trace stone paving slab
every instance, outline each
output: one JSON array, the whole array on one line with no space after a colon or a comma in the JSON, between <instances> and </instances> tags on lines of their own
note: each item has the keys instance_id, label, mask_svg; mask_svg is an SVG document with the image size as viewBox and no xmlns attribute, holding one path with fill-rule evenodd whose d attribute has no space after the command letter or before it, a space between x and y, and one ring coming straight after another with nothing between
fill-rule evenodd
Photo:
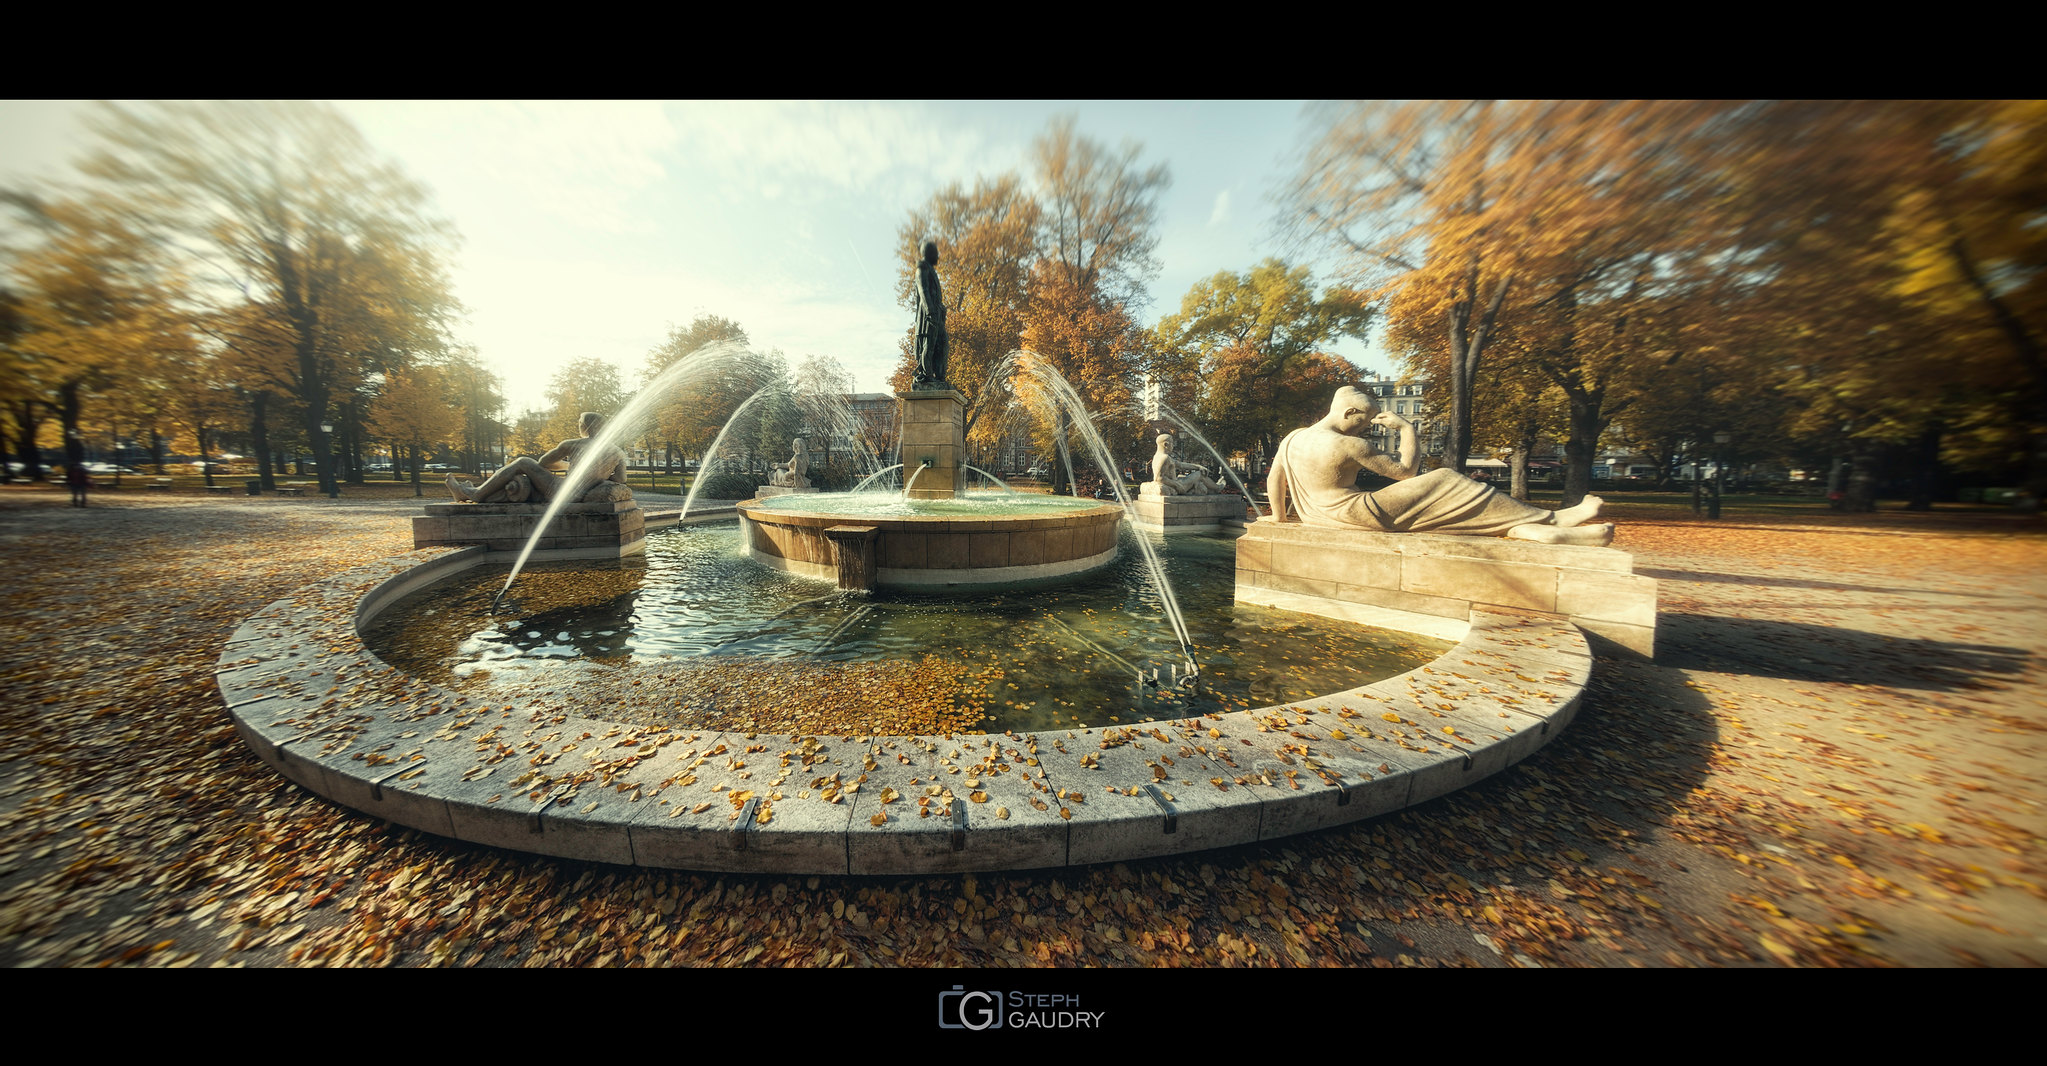
<instances>
[{"instance_id":1,"label":"stone paving slab","mask_svg":"<svg viewBox=\"0 0 2047 1066\"><path fill-rule=\"evenodd\" d=\"M1462 788L1532 755L1574 715L1593 663L1583 632L1561 616L1475 608L1462 641L1435 661L1397 677L1313 700L1196 718L1087 729L948 737L801 737L652 729L483 701L399 675L364 649L357 628L402 593L483 558L476 550L423 549L342 574L271 604L238 627L222 650L215 679L242 740L281 775L321 795L390 821L474 843L588 861L713 871L883 875L1055 867L1175 854L1270 839L1392 812Z\"/></svg>"}]
</instances>

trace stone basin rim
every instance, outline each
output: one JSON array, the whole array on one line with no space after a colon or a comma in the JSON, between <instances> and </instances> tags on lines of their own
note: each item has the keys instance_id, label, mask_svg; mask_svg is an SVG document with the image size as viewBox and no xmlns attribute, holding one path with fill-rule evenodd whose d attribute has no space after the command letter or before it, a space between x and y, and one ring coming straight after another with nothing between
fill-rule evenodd
<instances>
[{"instance_id":1,"label":"stone basin rim","mask_svg":"<svg viewBox=\"0 0 2047 1066\"><path fill-rule=\"evenodd\" d=\"M1187 719L1021 733L814 739L830 766L807 767L787 782L826 768L852 781L870 759L869 782L836 804L786 788L766 824L757 822L758 794L731 820L730 789L710 792L719 767L702 762L694 781L680 782L683 763L664 754L686 735L571 715L540 718L528 707L491 703L397 673L365 648L359 632L386 604L451 572L502 561L480 547L418 549L316 582L245 619L220 652L215 681L243 742L282 776L336 803L438 836L562 858L710 872L890 875L1050 868L1171 855L1267 840L1390 813L1474 783L1526 758L1562 730L1579 708L1593 660L1583 634L1566 620L1534 613L1475 608L1463 639L1437 659L1406 674L1315 699ZM574 771L586 756L633 750L598 746L622 736L648 744L603 781L555 788L537 801L510 780L528 762L473 743L485 734L516 748L530 737L593 738L589 751L555 752L554 767ZM350 706L333 696L346 682L378 679L406 687L402 699ZM917 817L912 805L933 782L953 791L952 816ZM1009 772L948 773L942 763L991 750ZM783 734L762 733L760 786L771 778ZM685 750L696 753L746 734L704 730ZM973 802L964 781L983 780L986 802ZM902 794L895 803L878 803L885 787Z\"/></svg>"}]
</instances>

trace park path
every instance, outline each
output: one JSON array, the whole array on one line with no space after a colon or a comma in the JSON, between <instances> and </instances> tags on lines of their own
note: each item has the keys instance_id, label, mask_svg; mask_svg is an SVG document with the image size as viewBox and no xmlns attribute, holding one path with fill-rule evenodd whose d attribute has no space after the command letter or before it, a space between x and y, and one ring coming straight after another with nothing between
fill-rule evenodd
<instances>
[{"instance_id":1,"label":"park path","mask_svg":"<svg viewBox=\"0 0 2047 1066\"><path fill-rule=\"evenodd\" d=\"M1019 874L885 879L722 876L636 870L510 854L399 830L309 796L271 773L235 740L209 676L221 642L241 619L308 580L409 548L409 502L98 498L108 505L73 511L56 493L0 492L0 554L12 579L0 595L0 965L431 964L1080 965L2032 965L2047 959L2047 890L2040 865L2047 744L2040 683L2047 538L2026 527L1878 515L1869 530L1817 518L1803 525L1628 520L1617 543L1663 584L1658 663L1601 660L1585 708L1568 731L1527 762L1463 792L1351 828L1167 860Z\"/></svg>"}]
</instances>

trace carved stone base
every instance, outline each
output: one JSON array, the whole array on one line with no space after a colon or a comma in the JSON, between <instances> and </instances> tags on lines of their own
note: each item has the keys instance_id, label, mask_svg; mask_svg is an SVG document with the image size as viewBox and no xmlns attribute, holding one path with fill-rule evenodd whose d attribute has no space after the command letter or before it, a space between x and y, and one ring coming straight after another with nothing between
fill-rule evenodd
<instances>
[{"instance_id":1,"label":"carved stone base","mask_svg":"<svg viewBox=\"0 0 2047 1066\"><path fill-rule=\"evenodd\" d=\"M1134 503L1136 525L1146 528L1173 531L1198 531L1218 528L1225 521L1242 522L1248 514L1244 497L1229 494L1198 496L1159 496L1152 487L1154 483L1146 483Z\"/></svg>"},{"instance_id":2,"label":"carved stone base","mask_svg":"<svg viewBox=\"0 0 2047 1066\"><path fill-rule=\"evenodd\" d=\"M1261 592L1272 590L1438 618L1465 619L1476 605L1539 611L1564 616L1607 647L1653 659L1657 609L1657 581L1632 573L1632 555L1612 548L1539 544L1500 538L1317 528L1263 519L1250 523L1237 543L1236 600L1258 603Z\"/></svg>"},{"instance_id":3,"label":"carved stone base","mask_svg":"<svg viewBox=\"0 0 2047 1066\"><path fill-rule=\"evenodd\" d=\"M813 486L800 487L778 486L757 486L756 498L762 498L779 495L816 493L821 490Z\"/></svg>"},{"instance_id":4,"label":"carved stone base","mask_svg":"<svg viewBox=\"0 0 2047 1066\"><path fill-rule=\"evenodd\" d=\"M899 450L908 497L915 499L950 499L965 493L966 483L964 436L964 395L948 388L897 393L903 406Z\"/></svg>"},{"instance_id":5,"label":"carved stone base","mask_svg":"<svg viewBox=\"0 0 2047 1066\"><path fill-rule=\"evenodd\" d=\"M547 509L545 504L523 503L484 504L451 502L426 505L426 514L413 519L414 548L479 544L491 551L518 552L531 540ZM621 557L644 550L645 518L636 500L618 502L565 504L536 544L533 559L584 559Z\"/></svg>"}]
</instances>

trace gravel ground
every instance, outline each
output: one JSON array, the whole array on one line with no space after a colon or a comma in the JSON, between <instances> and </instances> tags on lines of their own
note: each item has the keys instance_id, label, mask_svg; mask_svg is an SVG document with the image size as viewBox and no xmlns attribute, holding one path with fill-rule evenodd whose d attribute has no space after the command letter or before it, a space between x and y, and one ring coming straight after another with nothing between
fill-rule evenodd
<instances>
[{"instance_id":1,"label":"gravel ground","mask_svg":"<svg viewBox=\"0 0 2047 1066\"><path fill-rule=\"evenodd\" d=\"M1010 875L871 879L706 875L548 860L424 836L327 803L274 776L236 740L209 676L222 641L244 617L316 576L406 550L416 501L106 496L77 511L56 490L0 489L0 550L11 566L0 638L0 965L541 965L1856 966L2035 965L2047 957L2047 894L2041 868L2047 753L2039 673L2047 541L2034 525L1910 515L1763 523L1623 520L1617 544L1663 586L1657 663L1603 660L1573 727L1532 759L1468 790L1354 827L1174 859Z\"/></svg>"}]
</instances>

